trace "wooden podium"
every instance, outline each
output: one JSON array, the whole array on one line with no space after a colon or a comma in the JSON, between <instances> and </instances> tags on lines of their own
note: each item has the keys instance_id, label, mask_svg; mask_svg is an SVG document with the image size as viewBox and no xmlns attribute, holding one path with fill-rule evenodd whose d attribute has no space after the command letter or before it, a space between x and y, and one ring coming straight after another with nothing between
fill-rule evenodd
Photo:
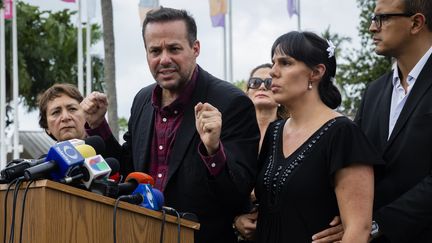
<instances>
[{"instance_id":1,"label":"wooden podium","mask_svg":"<svg viewBox=\"0 0 432 243\"><path fill-rule=\"evenodd\" d=\"M115 200L110 198L48 180L41 180L32 184L27 194L24 216L23 233L23 243L106 243L113 242L113 211ZM136 243L140 242L151 243L159 243L163 216L161 212L154 211L124 202L120 202L117 212L117 243ZM178 235L177 218L166 214L166 221L164 229L164 243L176 243ZM181 243L190 243L194 241L194 230L199 230L199 223L181 219ZM20 229L22 200L26 183L19 188L15 218L15 233L14 242L19 242L19 233ZM3 241L4 211L4 201L7 185L0 185L0 241ZM11 223L11 217L13 197L13 189L8 193L7 224L6 242L9 242L9 234Z\"/></svg>"}]
</instances>

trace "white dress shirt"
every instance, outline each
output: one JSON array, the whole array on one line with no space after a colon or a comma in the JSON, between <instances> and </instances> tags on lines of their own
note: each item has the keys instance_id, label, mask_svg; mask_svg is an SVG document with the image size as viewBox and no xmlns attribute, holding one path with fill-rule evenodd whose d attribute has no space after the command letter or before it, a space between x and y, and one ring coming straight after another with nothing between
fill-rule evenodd
<instances>
[{"instance_id":1,"label":"white dress shirt","mask_svg":"<svg viewBox=\"0 0 432 243\"><path fill-rule=\"evenodd\" d=\"M407 77L407 81L408 85L406 93L401 83L399 76L398 67L396 62L393 67L393 77L392 81L393 85L393 90L392 94L390 111L389 124L389 128L388 139L389 139L396 123L410 93L419 75L432 53L432 45L427 52L423 56L409 73Z\"/></svg>"}]
</instances>

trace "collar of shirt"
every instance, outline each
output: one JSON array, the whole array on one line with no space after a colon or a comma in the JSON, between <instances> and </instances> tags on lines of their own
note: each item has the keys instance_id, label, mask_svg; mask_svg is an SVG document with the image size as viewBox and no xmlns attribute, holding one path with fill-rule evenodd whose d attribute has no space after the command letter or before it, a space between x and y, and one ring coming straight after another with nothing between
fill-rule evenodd
<instances>
[{"instance_id":1,"label":"collar of shirt","mask_svg":"<svg viewBox=\"0 0 432 243\"><path fill-rule=\"evenodd\" d=\"M407 82L409 87L412 87L426 63L430 57L432 53L432 45L427 52L421 58L410 72L408 75ZM396 61L393 65L393 85L394 87L400 85L400 80L397 63Z\"/></svg>"},{"instance_id":2,"label":"collar of shirt","mask_svg":"<svg viewBox=\"0 0 432 243\"><path fill-rule=\"evenodd\" d=\"M162 88L158 85L156 85L153 91L152 96L152 104L156 111L161 113L163 115L170 116L168 115L177 114L183 112L184 108L191 98L196 85L198 74L198 64L193 73L190 81L186 85L181 93L177 99L173 101L169 106L161 107L162 92Z\"/></svg>"}]
</instances>

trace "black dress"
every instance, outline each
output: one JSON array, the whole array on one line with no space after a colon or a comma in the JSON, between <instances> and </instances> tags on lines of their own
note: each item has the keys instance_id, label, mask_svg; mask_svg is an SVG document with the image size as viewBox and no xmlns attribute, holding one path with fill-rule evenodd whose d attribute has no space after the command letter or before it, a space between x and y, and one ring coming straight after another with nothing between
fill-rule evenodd
<instances>
[{"instance_id":1,"label":"black dress","mask_svg":"<svg viewBox=\"0 0 432 243\"><path fill-rule=\"evenodd\" d=\"M269 243L296 243L311 242L312 235L328 227L332 219L339 214L336 196L334 190L334 176L336 171L353 163L374 164L383 163L380 158L359 128L352 121L345 117L337 117L327 122L319 129L303 144L287 158L284 158L282 147L282 133L285 121L277 121L271 124L266 132L260 157L261 169L259 173L255 190L259 204L259 211L256 235L256 242Z\"/></svg>"}]
</instances>

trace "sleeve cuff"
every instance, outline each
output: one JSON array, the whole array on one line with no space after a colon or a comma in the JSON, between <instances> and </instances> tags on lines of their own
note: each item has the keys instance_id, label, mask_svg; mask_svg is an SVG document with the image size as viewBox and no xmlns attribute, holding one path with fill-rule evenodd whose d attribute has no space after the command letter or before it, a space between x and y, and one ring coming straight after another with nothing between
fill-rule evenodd
<instances>
[{"instance_id":1,"label":"sleeve cuff","mask_svg":"<svg viewBox=\"0 0 432 243\"><path fill-rule=\"evenodd\" d=\"M91 129L89 125L86 122L85 127L86 131L89 136L92 136L97 135L101 137L105 141L112 136L112 133L110 128L105 118L104 120L97 128Z\"/></svg>"},{"instance_id":2,"label":"sleeve cuff","mask_svg":"<svg viewBox=\"0 0 432 243\"><path fill-rule=\"evenodd\" d=\"M224 150L224 148L221 142L219 144L219 148L214 155L208 156L207 153L206 149L202 142L201 142L198 147L198 152L200 156L207 168L209 172L212 176L216 176L219 175L224 168L226 163L226 156Z\"/></svg>"}]
</instances>

